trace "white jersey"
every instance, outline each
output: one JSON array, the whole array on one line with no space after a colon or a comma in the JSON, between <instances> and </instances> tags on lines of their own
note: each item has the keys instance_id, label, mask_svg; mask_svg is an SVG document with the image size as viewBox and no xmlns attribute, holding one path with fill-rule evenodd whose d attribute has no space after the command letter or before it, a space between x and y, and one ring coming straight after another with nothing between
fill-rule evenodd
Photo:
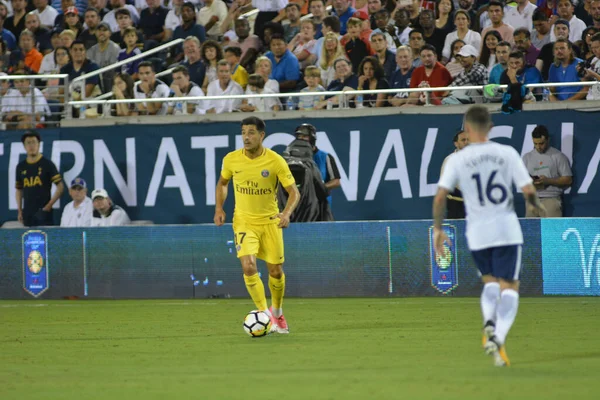
<instances>
[{"instance_id":1,"label":"white jersey","mask_svg":"<svg viewBox=\"0 0 600 400\"><path fill-rule=\"evenodd\" d=\"M517 151L512 147L489 141L482 143L473 143L449 157L439 182L438 186L450 191L459 186L462 192L466 211L466 235L469 249L473 251L494 247L523 244L523 237L520 225L514 209L513 192L513 184L521 188L533 182Z\"/></svg>"},{"instance_id":2,"label":"white jersey","mask_svg":"<svg viewBox=\"0 0 600 400\"><path fill-rule=\"evenodd\" d=\"M93 209L93 202L89 197L85 197L84 201L76 208L74 207L74 203L73 201L67 204L64 209L61 219L60 227L87 227L91 226Z\"/></svg>"}]
</instances>

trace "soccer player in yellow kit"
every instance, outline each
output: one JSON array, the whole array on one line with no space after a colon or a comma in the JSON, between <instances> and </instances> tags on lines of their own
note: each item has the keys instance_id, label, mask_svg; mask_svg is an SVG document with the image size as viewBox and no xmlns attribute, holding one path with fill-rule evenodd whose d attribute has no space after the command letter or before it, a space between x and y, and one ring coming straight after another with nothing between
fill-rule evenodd
<instances>
[{"instance_id":1,"label":"soccer player in yellow kit","mask_svg":"<svg viewBox=\"0 0 600 400\"><path fill-rule=\"evenodd\" d=\"M214 221L217 226L224 225L226 217L223 206L227 196L229 182L233 177L233 186L235 198L235 207L233 221L233 227L237 256L241 261L246 287L258 310L266 312L272 319L272 331L280 333L289 333L289 329L282 310L282 303L285 290L285 275L282 268L284 260L284 246L282 229L289 226L291 215L299 202L300 196L293 177L285 160L272 150L263 147L262 143L265 136L265 122L256 117L250 117L243 120L241 126L244 148L228 153L223 160L222 169L216 189L216 203ZM258 274L256 262L257 257L265 261L269 272L269 285L273 305L268 310L264 286ZM285 209L280 213L276 197L278 182L282 185L289 195Z\"/></svg>"}]
</instances>

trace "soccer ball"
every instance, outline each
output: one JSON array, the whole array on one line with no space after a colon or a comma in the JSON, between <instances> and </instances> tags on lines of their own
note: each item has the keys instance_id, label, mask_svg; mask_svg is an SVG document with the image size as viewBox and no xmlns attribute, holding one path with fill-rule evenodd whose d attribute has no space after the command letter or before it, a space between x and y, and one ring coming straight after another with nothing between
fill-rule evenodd
<instances>
[{"instance_id":1,"label":"soccer ball","mask_svg":"<svg viewBox=\"0 0 600 400\"><path fill-rule=\"evenodd\" d=\"M265 336L269 333L271 326L271 321L269 316L263 311L253 310L247 314L244 320L243 328L246 333L252 337L260 337Z\"/></svg>"}]
</instances>

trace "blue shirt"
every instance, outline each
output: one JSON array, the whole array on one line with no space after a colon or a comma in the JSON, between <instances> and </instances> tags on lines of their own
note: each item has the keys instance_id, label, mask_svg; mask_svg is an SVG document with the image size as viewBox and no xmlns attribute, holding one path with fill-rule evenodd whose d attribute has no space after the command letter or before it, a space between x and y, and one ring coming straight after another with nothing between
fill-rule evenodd
<instances>
[{"instance_id":1,"label":"blue shirt","mask_svg":"<svg viewBox=\"0 0 600 400\"><path fill-rule=\"evenodd\" d=\"M190 65L189 61L183 62L179 65L185 66L188 69L190 80L195 83L199 86L202 86L206 73L206 67L203 61L200 60Z\"/></svg>"},{"instance_id":2,"label":"blue shirt","mask_svg":"<svg viewBox=\"0 0 600 400\"><path fill-rule=\"evenodd\" d=\"M328 153L321 150L317 150L313 155L313 159L321 173L321 175L323 182L329 182L332 178L328 175L327 162ZM327 198L328 203L331 205L331 194Z\"/></svg>"},{"instance_id":3,"label":"blue shirt","mask_svg":"<svg viewBox=\"0 0 600 400\"><path fill-rule=\"evenodd\" d=\"M402 73L399 67L390 77L389 82L390 88L397 89L409 89L410 85L411 77L415 67L411 67L411 68L406 74L402 74ZM404 92L400 92L395 95L396 97L401 98L407 98L410 93Z\"/></svg>"},{"instance_id":4,"label":"blue shirt","mask_svg":"<svg viewBox=\"0 0 600 400\"><path fill-rule=\"evenodd\" d=\"M300 72L299 63L296 57L287 49L284 54L278 62L275 59L274 54L270 51L264 55L272 62L272 71L269 78L279 82L290 81L298 81L300 77Z\"/></svg>"},{"instance_id":5,"label":"blue shirt","mask_svg":"<svg viewBox=\"0 0 600 400\"><path fill-rule=\"evenodd\" d=\"M578 82L581 80L577 75L577 71L576 67L582 60L576 57L573 62L566 67L563 67L561 63L558 67L553 63L550 67L548 75L548 82L552 83L567 82ZM573 96L583 88L580 86L570 86L568 87L555 87L555 95L557 99L561 101L566 100Z\"/></svg>"},{"instance_id":6,"label":"blue shirt","mask_svg":"<svg viewBox=\"0 0 600 400\"><path fill-rule=\"evenodd\" d=\"M194 23L188 30L184 30L183 25L181 25L175 28L173 35L173 40L181 38L181 39L185 39L189 36L194 36L202 43L206 41L206 32L204 26ZM175 54L180 54L183 50L183 44L178 44L180 45L175 46ZM202 83L199 84L202 85Z\"/></svg>"},{"instance_id":7,"label":"blue shirt","mask_svg":"<svg viewBox=\"0 0 600 400\"><path fill-rule=\"evenodd\" d=\"M1 32L2 39L3 39L6 44L8 49L12 51L16 48L16 39L13 33L8 30L3 28Z\"/></svg>"},{"instance_id":8,"label":"blue shirt","mask_svg":"<svg viewBox=\"0 0 600 400\"><path fill-rule=\"evenodd\" d=\"M353 15L356 11L354 8L349 6L345 13L341 14L343 15L339 15L339 17L336 12L334 8L332 11L332 15L338 16L340 21L340 33L344 36L347 32L347 23L348 21Z\"/></svg>"},{"instance_id":9,"label":"blue shirt","mask_svg":"<svg viewBox=\"0 0 600 400\"><path fill-rule=\"evenodd\" d=\"M492 69L490 73L489 80L489 84L500 84L500 79L505 69L501 64L496 64Z\"/></svg>"},{"instance_id":10,"label":"blue shirt","mask_svg":"<svg viewBox=\"0 0 600 400\"><path fill-rule=\"evenodd\" d=\"M86 59L81 67L78 71L74 69L73 63L69 63L64 66L60 69L60 74L69 74L69 84L76 78L82 75L98 70L99 66L88 59ZM99 85L99 74L94 76L86 79L85 82L86 85L90 84ZM61 79L61 85L64 85L64 80Z\"/></svg>"}]
</instances>

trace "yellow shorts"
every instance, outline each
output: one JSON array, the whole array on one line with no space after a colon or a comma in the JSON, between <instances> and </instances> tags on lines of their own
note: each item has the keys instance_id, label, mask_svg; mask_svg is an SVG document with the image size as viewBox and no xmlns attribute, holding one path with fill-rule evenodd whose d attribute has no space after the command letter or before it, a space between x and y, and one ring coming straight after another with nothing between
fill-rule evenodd
<instances>
[{"instance_id":1,"label":"yellow shorts","mask_svg":"<svg viewBox=\"0 0 600 400\"><path fill-rule=\"evenodd\" d=\"M247 255L254 255L268 263L273 264L282 264L284 261L284 246L282 229L273 223L261 225L251 224L237 221L233 223L234 239L238 258Z\"/></svg>"}]
</instances>

